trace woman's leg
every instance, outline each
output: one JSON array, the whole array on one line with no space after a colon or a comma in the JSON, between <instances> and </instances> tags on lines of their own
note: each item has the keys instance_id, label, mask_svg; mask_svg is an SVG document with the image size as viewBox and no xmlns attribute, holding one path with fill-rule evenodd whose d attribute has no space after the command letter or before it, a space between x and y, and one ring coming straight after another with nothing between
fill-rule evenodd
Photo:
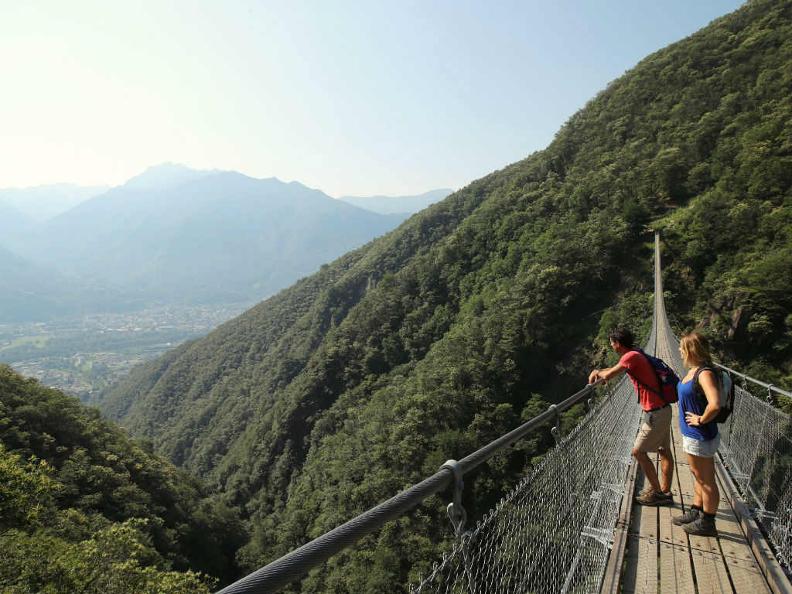
<instances>
[{"instance_id":1,"label":"woman's leg","mask_svg":"<svg viewBox=\"0 0 792 594\"><path fill-rule=\"evenodd\" d=\"M694 471L693 460L694 456L688 453L688 460L691 471L694 477L694 497L692 505L699 509L703 509L703 501L702 490L695 469Z\"/></svg>"},{"instance_id":2,"label":"woman's leg","mask_svg":"<svg viewBox=\"0 0 792 594\"><path fill-rule=\"evenodd\" d=\"M715 473L714 458L701 457L693 455L688 455L691 469L696 479L696 487L700 490L700 494L703 511L708 514L716 514L719 503L719 492L715 477ZM700 495L696 493L696 499Z\"/></svg>"}]
</instances>

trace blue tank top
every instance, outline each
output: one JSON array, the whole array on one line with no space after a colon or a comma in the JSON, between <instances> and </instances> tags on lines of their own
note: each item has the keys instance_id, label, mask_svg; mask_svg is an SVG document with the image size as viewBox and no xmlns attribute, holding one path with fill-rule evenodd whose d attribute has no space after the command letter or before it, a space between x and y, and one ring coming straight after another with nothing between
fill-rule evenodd
<instances>
[{"instance_id":1,"label":"blue tank top","mask_svg":"<svg viewBox=\"0 0 792 594\"><path fill-rule=\"evenodd\" d=\"M701 441L705 441L713 439L718 435L718 430L717 423L711 422L701 426L694 427L687 424L685 417L685 412L691 412L696 415L702 415L706 407L706 400L704 396L697 393L694 378L687 382L680 382L677 387L679 402L679 413L680 429L682 434L687 437Z\"/></svg>"}]
</instances>

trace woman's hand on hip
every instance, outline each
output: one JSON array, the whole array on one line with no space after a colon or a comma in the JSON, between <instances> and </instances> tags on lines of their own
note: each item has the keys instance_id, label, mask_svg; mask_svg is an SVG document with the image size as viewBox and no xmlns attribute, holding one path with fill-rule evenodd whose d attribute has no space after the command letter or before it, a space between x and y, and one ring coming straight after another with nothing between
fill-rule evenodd
<instances>
[{"instance_id":1,"label":"woman's hand on hip","mask_svg":"<svg viewBox=\"0 0 792 594\"><path fill-rule=\"evenodd\" d=\"M691 412L686 412L685 417L686 423L690 426L701 426L701 415L697 415Z\"/></svg>"}]
</instances>

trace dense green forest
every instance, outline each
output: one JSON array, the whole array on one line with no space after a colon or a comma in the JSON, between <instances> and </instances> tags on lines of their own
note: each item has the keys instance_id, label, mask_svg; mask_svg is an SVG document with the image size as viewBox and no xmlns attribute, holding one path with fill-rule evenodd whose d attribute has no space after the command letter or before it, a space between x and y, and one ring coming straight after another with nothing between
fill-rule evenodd
<instances>
[{"instance_id":1,"label":"dense green forest","mask_svg":"<svg viewBox=\"0 0 792 594\"><path fill-rule=\"evenodd\" d=\"M780 385L792 385L792 50L792 1L753 1L692 36L650 56L604 90L564 125L548 148L477 181L413 217L396 230L343 257L197 341L185 345L139 369L104 397L104 411L153 443L157 452L206 479L248 518L252 537L239 552L238 561L251 570L333 527L436 470L448 458L463 456L581 386L589 369L609 356L604 335L614 324L625 323L645 334L651 319L651 229L663 230L667 308L677 331L698 327L711 336L723 361ZM304 592L395 592L428 568L450 534L441 498L431 498L416 512L391 524L294 586ZM480 516L548 445L541 432L466 481L466 508Z\"/></svg>"},{"instance_id":2,"label":"dense green forest","mask_svg":"<svg viewBox=\"0 0 792 594\"><path fill-rule=\"evenodd\" d=\"M235 573L234 552L244 540L244 528L233 510L207 496L198 481L133 441L115 425L100 418L98 411L84 407L75 399L20 376L6 366L0 364L0 590L5 594L141 593L172 594L207 592L219 580L226 580Z\"/></svg>"}]
</instances>

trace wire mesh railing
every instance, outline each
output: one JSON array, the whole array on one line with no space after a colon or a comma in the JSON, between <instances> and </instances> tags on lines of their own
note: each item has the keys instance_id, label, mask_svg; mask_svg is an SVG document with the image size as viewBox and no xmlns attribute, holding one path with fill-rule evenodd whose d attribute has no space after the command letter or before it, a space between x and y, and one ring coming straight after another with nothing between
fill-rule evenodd
<instances>
[{"instance_id":1,"label":"wire mesh railing","mask_svg":"<svg viewBox=\"0 0 792 594\"><path fill-rule=\"evenodd\" d=\"M454 523L460 521L462 477L540 427L553 423L559 424L561 413L580 403L590 400L595 394L595 385L589 385L520 426L458 461L450 460L436 473L375 507L226 587L217 594L260 594L274 592L304 576L308 571L382 526L387 522L403 515L429 497L456 483L454 504L448 509ZM578 497L568 482L561 482L563 497L570 498ZM595 481L602 473L592 467L591 481ZM600 440L604 445L614 437L607 432ZM590 426L595 412L589 412L586 418ZM558 473L558 480L567 481L570 477ZM578 472L576 467L569 467L567 474ZM580 427L573 431L573 435L581 432ZM622 460L619 466L625 466L628 461ZM559 493L554 493L553 499L559 499ZM543 534L546 540L552 535ZM602 509L609 509L607 502ZM599 522L597 515L592 522ZM601 405L596 411L604 410ZM589 438L588 444L595 443Z\"/></svg>"},{"instance_id":2,"label":"wire mesh railing","mask_svg":"<svg viewBox=\"0 0 792 594\"><path fill-rule=\"evenodd\" d=\"M544 457L506 497L470 531L462 535L455 547L438 562L427 577L411 589L411 593L463 593L468 594L530 592L590 592L598 589L605 567L630 463L630 450L637 431L640 408L636 405L632 385L624 378L610 395L591 410L569 435L559 439L557 446Z\"/></svg>"},{"instance_id":3,"label":"wire mesh railing","mask_svg":"<svg viewBox=\"0 0 792 594\"><path fill-rule=\"evenodd\" d=\"M733 413L727 422L721 425L721 439L720 454L723 462L745 501L751 506L755 518L768 537L779 560L789 573L792 569L792 418L768 402L755 396L745 387L737 385L735 389L735 401Z\"/></svg>"},{"instance_id":4,"label":"wire mesh railing","mask_svg":"<svg viewBox=\"0 0 792 594\"><path fill-rule=\"evenodd\" d=\"M469 532L462 535L456 546L435 565L429 575L411 590L411 594L439 593L446 594L593 592L598 590L604 574L627 475L631 461L630 454L641 416L631 384L625 376L617 385L613 394L604 400L567 436L487 515ZM663 341L658 341L658 330L669 330L663 303L659 261L659 244L656 238L655 257L655 295L652 328L644 350L653 354Z\"/></svg>"},{"instance_id":5,"label":"wire mesh railing","mask_svg":"<svg viewBox=\"0 0 792 594\"><path fill-rule=\"evenodd\" d=\"M792 418L766 400L755 396L748 388L749 377L716 363L721 368L734 376L743 377L743 386L735 385L735 397L733 413L725 423L719 425L721 440L719 448L720 459L739 490L742 498L749 506L773 548L779 561L788 573L792 573ZM682 376L685 372L681 358L675 348L679 342L668 327L658 331L658 355L669 363ZM757 385L772 388L769 384L754 380ZM776 390L783 395L787 392Z\"/></svg>"}]
</instances>

